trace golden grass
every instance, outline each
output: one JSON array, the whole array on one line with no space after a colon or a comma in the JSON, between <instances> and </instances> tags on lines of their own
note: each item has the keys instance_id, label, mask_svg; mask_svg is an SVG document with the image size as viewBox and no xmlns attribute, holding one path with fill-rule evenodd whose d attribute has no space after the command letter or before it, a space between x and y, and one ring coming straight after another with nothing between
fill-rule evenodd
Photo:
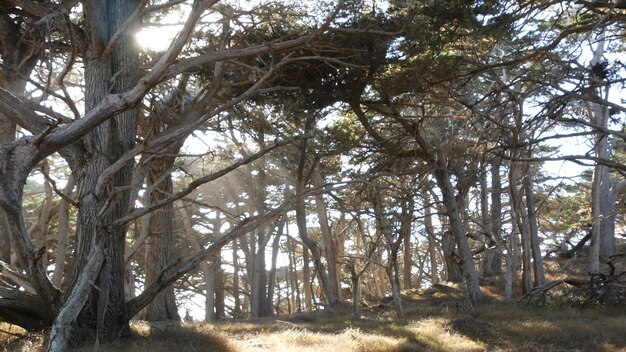
<instances>
[{"instance_id":1,"label":"golden grass","mask_svg":"<svg viewBox=\"0 0 626 352\"><path fill-rule=\"evenodd\" d=\"M626 310L601 308L584 310L555 306L539 307L516 303L489 303L469 312L445 293L441 295L430 295L427 299L407 297L406 316L400 320L394 317L391 309L373 308L365 312L369 319L352 320L349 311L341 311L337 314L317 313L240 321L226 321L213 324L185 324L160 331L143 322L136 322L131 325L135 336L99 347L101 351L140 352L183 351L318 352L356 352L465 351L542 351L546 352L567 351L626 351ZM37 351L43 340L41 334L12 345L11 351ZM94 346L87 346L73 351L92 351ZM449 292L452 297L458 293L455 289Z\"/></svg>"}]
</instances>

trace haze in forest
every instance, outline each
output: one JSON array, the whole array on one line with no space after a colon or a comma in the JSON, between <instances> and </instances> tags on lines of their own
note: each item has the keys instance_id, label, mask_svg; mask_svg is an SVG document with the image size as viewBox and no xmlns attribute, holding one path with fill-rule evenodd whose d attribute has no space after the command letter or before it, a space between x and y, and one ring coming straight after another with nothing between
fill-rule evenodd
<instances>
[{"instance_id":1,"label":"haze in forest","mask_svg":"<svg viewBox=\"0 0 626 352\"><path fill-rule=\"evenodd\" d=\"M0 2L0 344L5 351L59 351L88 349L154 351L184 348L221 351L299 350L358 351L508 351L625 350L626 246L625 232L626 146L624 91L626 3L622 0L596 1L316 1L123 0L43 1L6 0Z\"/></svg>"}]
</instances>

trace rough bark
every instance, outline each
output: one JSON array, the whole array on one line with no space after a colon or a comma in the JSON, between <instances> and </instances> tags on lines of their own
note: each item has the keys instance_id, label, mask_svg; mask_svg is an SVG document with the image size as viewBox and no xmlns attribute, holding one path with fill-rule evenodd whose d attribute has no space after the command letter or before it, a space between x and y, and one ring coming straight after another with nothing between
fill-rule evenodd
<instances>
[{"instance_id":1,"label":"rough bark","mask_svg":"<svg viewBox=\"0 0 626 352\"><path fill-rule=\"evenodd\" d=\"M19 25L12 17L5 13L0 13L0 53L4 67L0 72L0 87L8 91L16 94L20 94L24 92L26 85L26 78L29 77L38 60L40 53L36 46L38 45L37 40L22 38L24 34ZM0 261L13 264L17 264L15 261L11 262L11 242L9 236L9 228L8 219L5 219L4 210L0 207ZM14 141L16 136L16 123L0 110L0 144L8 143Z\"/></svg>"},{"instance_id":2,"label":"rough bark","mask_svg":"<svg viewBox=\"0 0 626 352\"><path fill-rule=\"evenodd\" d=\"M0 287L0 320L12 324L19 326L30 332L40 331L51 325L55 318L45 302L40 299L37 295L21 291L10 289Z\"/></svg>"},{"instance_id":3,"label":"rough bark","mask_svg":"<svg viewBox=\"0 0 626 352\"><path fill-rule=\"evenodd\" d=\"M101 269L105 259L102 249L96 246L91 254L87 263L70 295L56 318L51 330L49 344L47 350L49 352L66 352L72 333L72 325L76 323L76 319L89 298L89 292L92 288L92 278L97 277Z\"/></svg>"},{"instance_id":4,"label":"rough bark","mask_svg":"<svg viewBox=\"0 0 626 352\"><path fill-rule=\"evenodd\" d=\"M132 109L121 113L103 123L87 134L84 139L84 152L73 166L73 173L76 179L79 208L77 224L77 242L75 254L72 290L76 285L94 245L100 245L107 259L102 269L94 280L99 289L93 289L86 305L78 318L79 323L72 330L72 344L88 340L108 341L130 333L125 311L124 274L124 257L126 226L110 227L102 226L128 214L130 193L128 189L132 178L132 163L128 163L115 174L109 186L101 195L94 192L101 174L124 153L133 147L136 135L138 110ZM120 29L139 4L138 0L125 1L119 0L96 0L87 2L84 9L88 36L92 39L84 56L85 68L85 107L87 113L96 108L109 93L124 92L134 87L138 81L138 57L132 34L136 29L136 23L131 23L113 45L111 54L102 58L101 54L114 33Z\"/></svg>"},{"instance_id":5,"label":"rough bark","mask_svg":"<svg viewBox=\"0 0 626 352\"><path fill-rule=\"evenodd\" d=\"M145 251L146 275L145 284L150 285L155 282L160 274L174 263L175 259L175 251L173 233L173 208L171 203L163 207L158 209L151 215L149 223L144 225L149 227L149 233L145 245ZM176 304L173 287L168 287L155 298L146 308L145 319L149 321L181 321ZM154 187L150 194L150 204L153 204L172 193L172 181L169 175L161 182L156 181L163 175L160 171L154 171L157 166L153 164L152 169L148 177L148 188Z\"/></svg>"},{"instance_id":6,"label":"rough bark","mask_svg":"<svg viewBox=\"0 0 626 352\"><path fill-rule=\"evenodd\" d=\"M462 272L460 264L461 260L456 249L456 241L453 235L450 231L445 231L442 235L442 248L443 252L446 275L446 281L456 283L460 283L463 279Z\"/></svg>"}]
</instances>

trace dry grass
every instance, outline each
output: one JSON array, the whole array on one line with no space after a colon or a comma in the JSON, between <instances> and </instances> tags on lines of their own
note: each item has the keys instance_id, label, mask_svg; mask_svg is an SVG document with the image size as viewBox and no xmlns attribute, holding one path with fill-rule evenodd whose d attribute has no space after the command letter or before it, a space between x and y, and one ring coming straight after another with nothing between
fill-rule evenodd
<instances>
[{"instance_id":1,"label":"dry grass","mask_svg":"<svg viewBox=\"0 0 626 352\"><path fill-rule=\"evenodd\" d=\"M601 308L582 310L558 306L537 307L519 303L507 304L490 302L470 312L457 300L461 289L456 286L442 286L419 294L406 294L406 316L402 319L396 319L390 307L374 306L364 311L368 319L352 320L347 307L336 309L335 313L313 313L279 317L278 320L269 318L240 321L226 321L214 324L185 324L158 330L143 322L133 323L133 337L99 347L101 351L157 352L164 351L239 351L262 352L278 351L287 352L355 352L464 351L542 351L546 352L569 351L626 351L626 310ZM37 351L43 340L41 334L11 345L10 351ZM92 345L74 351L94 351ZM6 342L16 338L0 335Z\"/></svg>"}]
</instances>

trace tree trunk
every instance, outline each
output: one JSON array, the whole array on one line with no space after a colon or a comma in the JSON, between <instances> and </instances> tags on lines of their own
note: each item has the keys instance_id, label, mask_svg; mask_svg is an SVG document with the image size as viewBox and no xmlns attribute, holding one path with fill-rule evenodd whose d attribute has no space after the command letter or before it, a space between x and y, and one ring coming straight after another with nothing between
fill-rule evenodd
<instances>
[{"instance_id":1,"label":"tree trunk","mask_svg":"<svg viewBox=\"0 0 626 352\"><path fill-rule=\"evenodd\" d=\"M442 193L444 203L446 207L446 213L450 222L450 229L456 241L459 250L459 254L461 261L462 274L465 282L466 296L471 306L476 306L482 303L483 297L480 288L478 276L475 267L468 239L465 234L462 220L458 211L458 206L454 190L450 181L450 178L445 165L438 165L434 172L437 182ZM445 158L439 158L439 163L443 163Z\"/></svg>"},{"instance_id":2,"label":"tree trunk","mask_svg":"<svg viewBox=\"0 0 626 352\"><path fill-rule=\"evenodd\" d=\"M321 252L316 242L309 238L307 234L305 213L304 212L304 204L297 204L296 207L296 216L299 232L303 242L310 251L313 258L313 263L317 274L320 280L320 282L328 304L333 305L338 301L332 290L332 285L328 276L321 258ZM296 202L300 203L300 201Z\"/></svg>"},{"instance_id":3,"label":"tree trunk","mask_svg":"<svg viewBox=\"0 0 626 352\"><path fill-rule=\"evenodd\" d=\"M513 266L513 254L511 250L507 250L507 253L505 258L506 262L504 289L504 301L509 302L512 300L513 282L514 271ZM510 238L514 241L513 237Z\"/></svg>"},{"instance_id":4,"label":"tree trunk","mask_svg":"<svg viewBox=\"0 0 626 352\"><path fill-rule=\"evenodd\" d=\"M496 248L492 249L493 255L489 272L495 275L502 274L502 260L504 251L506 248L502 236L502 182L500 172L500 166L501 160L497 159L491 163L491 192L490 225L490 230L491 240L495 242Z\"/></svg>"},{"instance_id":5,"label":"tree trunk","mask_svg":"<svg viewBox=\"0 0 626 352\"><path fill-rule=\"evenodd\" d=\"M225 317L225 294L224 271L221 265L222 264L221 251L219 251L214 258L213 265L213 271L215 296L214 300L215 312L215 319L218 320Z\"/></svg>"},{"instance_id":6,"label":"tree trunk","mask_svg":"<svg viewBox=\"0 0 626 352\"><path fill-rule=\"evenodd\" d=\"M128 213L130 193L127 189L132 180L132 163L128 164L115 174L111 185L101 194L94 194L99 176L125 152L133 148L136 134L138 110L134 109L124 112L98 126L84 138L85 152L74 166L73 174L76 175L77 195L80 206L77 225L77 242L75 254L73 281L75 283L86 264L93 245L98 244L103 250L106 259L94 283L98 289L92 289L89 299L77 319L72 332L72 344L88 340L105 341L112 340L130 333L125 311L124 276L124 254L126 226L108 228L103 225ZM87 112L97 105L107 94L127 91L137 83L138 56L132 37L136 30L136 21L127 26L113 46L110 56L100 57L111 36L119 30L138 6L139 0L94 0L86 3L84 9L88 30L89 46L84 56L85 68L85 103Z\"/></svg>"},{"instance_id":7,"label":"tree trunk","mask_svg":"<svg viewBox=\"0 0 626 352\"><path fill-rule=\"evenodd\" d=\"M298 313L302 311L301 293L300 292L297 270L295 248L294 240L288 235L288 245L289 251L288 255L289 259L289 265L291 276L291 289L293 305L296 307ZM286 230L288 231L289 226Z\"/></svg>"},{"instance_id":8,"label":"tree trunk","mask_svg":"<svg viewBox=\"0 0 626 352\"><path fill-rule=\"evenodd\" d=\"M278 225L277 230L272 243L272 249L271 268L268 276L267 293L267 305L266 310L272 313L273 309L274 295L275 287L277 283L276 276L276 269L278 254L279 250L280 240L282 236L285 224L285 220L281 220ZM280 304L280 300L277 301L277 308Z\"/></svg>"},{"instance_id":9,"label":"tree trunk","mask_svg":"<svg viewBox=\"0 0 626 352\"><path fill-rule=\"evenodd\" d=\"M450 231L445 231L442 236L442 245L444 260L446 271L446 281L455 283L459 283L463 281L462 270L460 264L461 260L456 250L456 241L453 235Z\"/></svg>"},{"instance_id":10,"label":"tree trunk","mask_svg":"<svg viewBox=\"0 0 626 352\"><path fill-rule=\"evenodd\" d=\"M346 267L350 274L351 285L352 291L352 301L353 315L353 319L361 319L361 313L359 308L360 286L360 277L355 266L355 260L348 260L346 263ZM361 275L363 272L361 270Z\"/></svg>"},{"instance_id":11,"label":"tree trunk","mask_svg":"<svg viewBox=\"0 0 626 352\"><path fill-rule=\"evenodd\" d=\"M480 236L482 241L485 246L485 250L481 253L480 262L480 266L481 276L484 278L495 275L492 270L496 250L495 245L495 241L491 232L492 227L490 223L492 219L489 212L489 193L487 183L487 169L486 164L483 160L482 164L483 168L479 176L480 194L480 207L481 223L482 227Z\"/></svg>"},{"instance_id":12,"label":"tree trunk","mask_svg":"<svg viewBox=\"0 0 626 352\"><path fill-rule=\"evenodd\" d=\"M537 219L536 214L535 195L532 184L532 175L527 175L524 179L524 187L527 204L527 209L530 233L530 242L533 260L534 287L539 287L545 285L545 277L543 265L543 258L541 254L538 231Z\"/></svg>"},{"instance_id":13,"label":"tree trunk","mask_svg":"<svg viewBox=\"0 0 626 352\"><path fill-rule=\"evenodd\" d=\"M214 273L209 262L210 261L203 261L199 266L204 277L205 299L205 321L210 322L215 321L214 306ZM193 229L193 226L191 214L191 206L180 201L180 208L179 212L181 216L184 227L185 235L191 246L192 250L196 253L200 251L202 247L199 241L198 236Z\"/></svg>"},{"instance_id":14,"label":"tree trunk","mask_svg":"<svg viewBox=\"0 0 626 352\"><path fill-rule=\"evenodd\" d=\"M55 266L52 278L52 281L56 288L61 288L65 265L67 249L67 243L69 235L69 204L65 199L61 199L59 203L58 216L57 244L55 262ZM74 178L70 176L63 190L64 195L70 196L74 186Z\"/></svg>"},{"instance_id":15,"label":"tree trunk","mask_svg":"<svg viewBox=\"0 0 626 352\"><path fill-rule=\"evenodd\" d=\"M340 291L339 276L337 270L337 252L335 240L333 238L329 224L326 206L324 200L323 194L317 192L314 196L316 209L320 225L324 247L323 249L328 269L328 275L332 288L332 290L338 300L340 300ZM323 176L319 170L319 164L314 169L311 175L311 182L314 187L319 188L324 186Z\"/></svg>"},{"instance_id":16,"label":"tree trunk","mask_svg":"<svg viewBox=\"0 0 626 352\"><path fill-rule=\"evenodd\" d=\"M412 254L411 247L411 241L410 230L403 234L403 287L405 290L411 288L411 277L412 275L411 270L413 265L411 255Z\"/></svg>"},{"instance_id":17,"label":"tree trunk","mask_svg":"<svg viewBox=\"0 0 626 352\"><path fill-rule=\"evenodd\" d=\"M0 71L0 87L17 94L22 94L26 87L26 77L30 77L31 73L38 61L40 53L36 47L37 43L30 40L23 40L20 25L13 20L11 15L2 15L0 19L0 31L2 31L2 38L0 44L2 63L5 68ZM0 207L0 261L13 264L18 265L17 261L11 258L12 249L9 233L9 224L3 209ZM0 112L0 145L14 141L16 136L16 124L5 115L4 113Z\"/></svg>"},{"instance_id":18,"label":"tree trunk","mask_svg":"<svg viewBox=\"0 0 626 352\"><path fill-rule=\"evenodd\" d=\"M509 187L511 203L511 214L513 223L516 227L520 235L522 248L522 281L523 293L528 293L532 288L531 256L530 231L528 215L526 210L523 205L522 198L518 190L517 182L518 178L517 171L517 164L515 161L511 161L509 168ZM519 156L515 150L512 155L512 160L515 160Z\"/></svg>"},{"instance_id":19,"label":"tree trunk","mask_svg":"<svg viewBox=\"0 0 626 352\"><path fill-rule=\"evenodd\" d=\"M145 252L146 274L145 285L150 286L157 280L162 272L172 265L175 260L175 249L173 235L173 207L171 203L154 211L144 226L148 226L148 235ZM174 158L170 157L152 159L147 178L147 184L149 192L149 204L155 204L167 198L173 191L172 179L169 173L174 162ZM176 304L173 286L169 286L156 296L154 300L145 308L145 319L149 321L181 321Z\"/></svg>"},{"instance_id":20,"label":"tree trunk","mask_svg":"<svg viewBox=\"0 0 626 352\"><path fill-rule=\"evenodd\" d=\"M432 209L430 203L430 198L428 194L428 190L424 189L422 192L422 196L424 207L424 224L425 230L428 240L428 246L430 265L430 279L432 285L438 284L439 280L437 258L437 253L436 239L433 228L432 217Z\"/></svg>"},{"instance_id":21,"label":"tree trunk","mask_svg":"<svg viewBox=\"0 0 626 352\"><path fill-rule=\"evenodd\" d=\"M403 311L401 295L400 284L400 279L398 261L397 256L394 258L392 253L392 257L390 260L390 267L387 268L386 272L391 285L394 309L398 318L401 318L403 315Z\"/></svg>"},{"instance_id":22,"label":"tree trunk","mask_svg":"<svg viewBox=\"0 0 626 352\"><path fill-rule=\"evenodd\" d=\"M593 219L592 236L589 272L594 273L600 272L600 264L616 252L615 233L615 217L613 209L615 202L613 188L615 183L611 180L610 167L597 163L594 169L592 184L592 215ZM608 106L592 102L587 102L587 106L590 122L598 127L594 140L594 148L595 156L599 159L610 159L611 146L608 140L608 135L600 131L607 128L610 115ZM591 68L602 62L605 51L605 34L602 30L600 39L593 53L593 57L590 62ZM606 78L593 74L590 81L598 86L594 94L603 99L608 99L609 93L609 86L602 81Z\"/></svg>"},{"instance_id":23,"label":"tree trunk","mask_svg":"<svg viewBox=\"0 0 626 352\"><path fill-rule=\"evenodd\" d=\"M235 318L239 318L242 312L241 307L240 293L239 280L239 257L238 252L239 248L237 239L233 240L232 249L233 271L233 287L232 292L234 304L233 311L233 315Z\"/></svg>"},{"instance_id":24,"label":"tree trunk","mask_svg":"<svg viewBox=\"0 0 626 352\"><path fill-rule=\"evenodd\" d=\"M312 295L311 274L309 254L309 251L306 245L302 245L303 260L302 279L304 294L304 306L305 310L309 312L312 311Z\"/></svg>"}]
</instances>

